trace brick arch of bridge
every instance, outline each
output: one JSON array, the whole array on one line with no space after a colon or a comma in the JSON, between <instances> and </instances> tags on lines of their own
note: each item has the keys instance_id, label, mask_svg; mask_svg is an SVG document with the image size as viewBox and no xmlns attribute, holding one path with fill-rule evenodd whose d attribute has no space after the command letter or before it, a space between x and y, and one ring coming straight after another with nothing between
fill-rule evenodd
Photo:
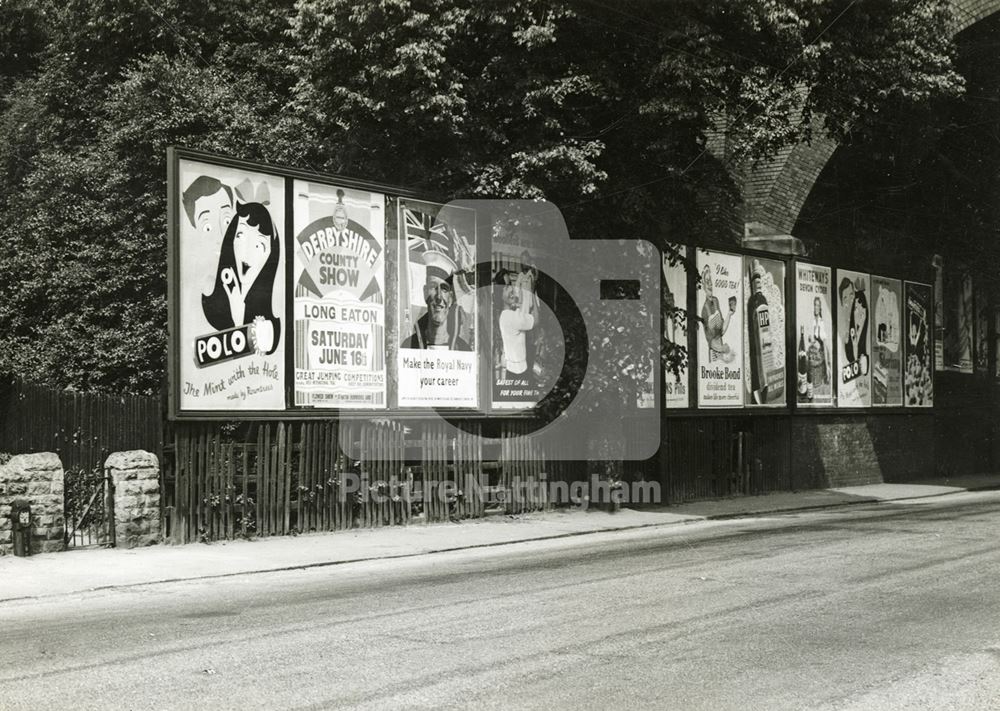
<instances>
[{"instance_id":1,"label":"brick arch of bridge","mask_svg":"<svg viewBox=\"0 0 1000 711\"><path fill-rule=\"evenodd\" d=\"M826 137L821 131L817 131L811 143L803 143L786 149L769 162L759 166L749 175L744 187L747 222L757 226L756 230L772 234L791 234L803 206L822 170L838 146L837 142ZM955 0L956 22L951 34L956 34L1000 10L1000 0Z\"/></svg>"}]
</instances>

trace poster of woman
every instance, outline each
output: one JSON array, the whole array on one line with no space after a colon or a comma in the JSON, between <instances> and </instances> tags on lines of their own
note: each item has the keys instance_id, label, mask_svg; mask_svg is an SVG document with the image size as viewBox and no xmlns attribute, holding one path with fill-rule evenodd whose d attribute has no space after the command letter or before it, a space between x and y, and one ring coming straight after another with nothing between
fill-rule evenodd
<instances>
[{"instance_id":1,"label":"poster of woman","mask_svg":"<svg viewBox=\"0 0 1000 711\"><path fill-rule=\"evenodd\" d=\"M872 276L871 281L875 301L874 316L872 383L872 403L876 406L903 406L902 372L902 332L901 309L902 291L901 284L898 280Z\"/></svg>"},{"instance_id":2,"label":"poster of woman","mask_svg":"<svg viewBox=\"0 0 1000 711\"><path fill-rule=\"evenodd\" d=\"M696 261L700 279L697 298L699 319L698 356L698 407L741 407L743 403L743 276L742 272L743 258L739 255L699 250Z\"/></svg>"},{"instance_id":3,"label":"poster of woman","mask_svg":"<svg viewBox=\"0 0 1000 711\"><path fill-rule=\"evenodd\" d=\"M837 316L838 386L837 407L870 407L872 403L871 394L871 374L872 364L870 355L871 333L870 279L868 274L839 269L836 273L838 311Z\"/></svg>"},{"instance_id":4,"label":"poster of woman","mask_svg":"<svg viewBox=\"0 0 1000 711\"><path fill-rule=\"evenodd\" d=\"M832 270L828 267L797 262L795 266L796 276L796 401L799 407L821 407L833 405L833 385L834 381L832 344L833 318L831 297L832 289Z\"/></svg>"},{"instance_id":5,"label":"poster of woman","mask_svg":"<svg viewBox=\"0 0 1000 711\"><path fill-rule=\"evenodd\" d=\"M279 410L285 408L283 328L285 258L280 230L284 224L284 178L181 159L178 172L179 289L178 313L181 353L179 366L180 386L179 410Z\"/></svg>"}]
</instances>

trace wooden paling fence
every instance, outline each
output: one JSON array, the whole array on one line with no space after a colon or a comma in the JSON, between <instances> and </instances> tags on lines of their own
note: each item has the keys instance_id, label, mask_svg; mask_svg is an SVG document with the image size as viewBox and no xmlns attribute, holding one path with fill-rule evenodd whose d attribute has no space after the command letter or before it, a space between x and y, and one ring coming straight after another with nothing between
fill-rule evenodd
<instances>
[{"instance_id":1,"label":"wooden paling fence","mask_svg":"<svg viewBox=\"0 0 1000 711\"><path fill-rule=\"evenodd\" d=\"M162 457L163 431L163 410L160 396L115 395L64 390L25 382L19 378L7 376L0 383L0 451L12 454L48 451L57 453L65 469L89 470L103 465L102 452L143 449Z\"/></svg>"},{"instance_id":2,"label":"wooden paling fence","mask_svg":"<svg viewBox=\"0 0 1000 711\"><path fill-rule=\"evenodd\" d=\"M439 421L406 423L383 421L264 422L238 426L215 423L176 423L164 470L165 533L170 540L179 543L249 536L265 536L314 531L329 531L481 517L488 512L487 490L492 483L505 491L502 510L513 514L547 507L545 461L534 441L518 436L526 432L522 423L506 423L501 431L494 483L486 471L480 424L473 422L458 431Z\"/></svg>"}]
</instances>

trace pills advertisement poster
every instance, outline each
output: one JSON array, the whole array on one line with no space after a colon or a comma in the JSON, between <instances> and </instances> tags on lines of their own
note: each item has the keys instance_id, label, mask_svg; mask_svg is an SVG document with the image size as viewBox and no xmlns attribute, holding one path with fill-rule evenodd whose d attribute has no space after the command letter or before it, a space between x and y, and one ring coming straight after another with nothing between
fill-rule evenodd
<instances>
[{"instance_id":1,"label":"pills advertisement poster","mask_svg":"<svg viewBox=\"0 0 1000 711\"><path fill-rule=\"evenodd\" d=\"M177 259L180 285L177 307L179 351L178 380L180 410L196 411L244 410L270 411L284 409L285 347L285 257L283 246L285 218L283 178L181 159L178 168L179 198L174 218L179 234Z\"/></svg>"}]
</instances>

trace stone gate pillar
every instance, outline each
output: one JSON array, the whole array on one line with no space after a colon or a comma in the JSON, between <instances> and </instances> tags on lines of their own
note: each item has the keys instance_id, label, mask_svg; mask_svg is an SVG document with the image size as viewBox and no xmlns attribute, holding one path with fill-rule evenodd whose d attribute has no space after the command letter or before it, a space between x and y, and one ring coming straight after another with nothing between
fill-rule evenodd
<instances>
[{"instance_id":1,"label":"stone gate pillar","mask_svg":"<svg viewBox=\"0 0 1000 711\"><path fill-rule=\"evenodd\" d=\"M160 540L161 532L160 509L159 464L156 456L148 451L135 450L111 453L104 466L109 470L115 489L114 503L115 511L115 545L121 548L131 548L157 544Z\"/></svg>"},{"instance_id":2,"label":"stone gate pillar","mask_svg":"<svg viewBox=\"0 0 1000 711\"><path fill-rule=\"evenodd\" d=\"M59 457L53 452L16 455L0 467L0 555L12 552L11 504L16 500L26 501L31 507L31 553L38 553L57 551L64 549L64 471Z\"/></svg>"}]
</instances>

